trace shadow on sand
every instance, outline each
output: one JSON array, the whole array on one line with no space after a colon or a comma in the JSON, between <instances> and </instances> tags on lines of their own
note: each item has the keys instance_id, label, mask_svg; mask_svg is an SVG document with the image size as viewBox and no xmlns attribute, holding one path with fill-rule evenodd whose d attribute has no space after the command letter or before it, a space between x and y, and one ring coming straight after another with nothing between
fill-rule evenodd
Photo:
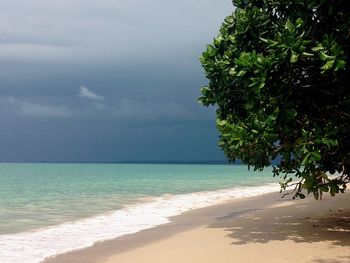
<instances>
[{"instance_id":1,"label":"shadow on sand","mask_svg":"<svg viewBox=\"0 0 350 263\"><path fill-rule=\"evenodd\" d=\"M313 261L313 263L343 263L345 259L347 261L345 262L350 262L350 256L346 257L339 257L343 260L327 260L321 259Z\"/></svg>"},{"instance_id":2,"label":"shadow on sand","mask_svg":"<svg viewBox=\"0 0 350 263\"><path fill-rule=\"evenodd\" d=\"M247 209L247 212L239 215L238 216L234 213L224 217L218 218L216 223L210 226L213 228L224 228L232 239L232 245L239 245L251 243L266 243L270 241L281 241L288 240L296 242L305 242L309 243L321 241L326 241L339 246L350 246L350 209L336 209L338 210L327 209L326 213L314 215L312 211L308 211L306 207L299 207L294 205L294 209L289 209L289 207L277 208L271 208L267 210L258 211L251 213ZM325 262L319 261L319 263L327 263ZM244 221L244 227L241 225ZM350 261L350 253L349 255L349 263Z\"/></svg>"}]
</instances>

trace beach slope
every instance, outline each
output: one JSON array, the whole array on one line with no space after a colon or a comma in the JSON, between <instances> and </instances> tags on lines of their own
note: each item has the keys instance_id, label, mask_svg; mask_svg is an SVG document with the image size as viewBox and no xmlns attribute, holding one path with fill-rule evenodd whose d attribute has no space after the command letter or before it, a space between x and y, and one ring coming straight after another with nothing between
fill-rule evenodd
<instances>
[{"instance_id":1,"label":"beach slope","mask_svg":"<svg viewBox=\"0 0 350 263\"><path fill-rule=\"evenodd\" d=\"M158 263L162 262L173 263L177 262L188 263L198 262L202 263L217 262L223 263L230 262L267 262L272 263L276 262L341 263L350 262L350 207L349 202L350 194L348 193L332 198L327 196L321 201L316 201L311 198L294 201L280 198L279 194L268 194L258 197L232 201L221 205L195 210L173 218L171 223L110 241L100 243L90 248L66 254L51 259L46 262L82 262L119 263L127 262L138 263Z\"/></svg>"}]
</instances>

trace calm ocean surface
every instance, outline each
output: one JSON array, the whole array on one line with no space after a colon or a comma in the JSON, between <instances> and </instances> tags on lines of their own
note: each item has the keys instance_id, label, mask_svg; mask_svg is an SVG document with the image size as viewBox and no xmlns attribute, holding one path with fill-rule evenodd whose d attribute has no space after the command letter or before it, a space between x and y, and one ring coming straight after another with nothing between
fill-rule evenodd
<instances>
[{"instance_id":1,"label":"calm ocean surface","mask_svg":"<svg viewBox=\"0 0 350 263\"><path fill-rule=\"evenodd\" d=\"M151 227L168 222L168 217L193 209L219 203L229 199L256 195L279 190L277 183L278 179L272 177L271 168L261 172L248 172L247 166L235 165L127 164L0 164L0 262L38 262L48 256L91 245L97 241L109 239L125 234L132 233ZM68 247L58 247L48 243L56 242L65 237ZM26 251L22 249L25 259L15 251L30 244ZM84 234L89 237L89 240L76 238ZM72 238L71 245L67 236L67 232ZM141 216L145 221L139 221Z\"/></svg>"}]
</instances>

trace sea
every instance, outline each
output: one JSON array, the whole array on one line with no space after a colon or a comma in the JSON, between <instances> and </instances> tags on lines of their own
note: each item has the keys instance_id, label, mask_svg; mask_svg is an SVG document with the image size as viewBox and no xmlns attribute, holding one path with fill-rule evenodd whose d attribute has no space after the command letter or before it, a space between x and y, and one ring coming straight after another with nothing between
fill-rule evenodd
<instances>
[{"instance_id":1,"label":"sea","mask_svg":"<svg viewBox=\"0 0 350 263\"><path fill-rule=\"evenodd\" d=\"M54 164L50 163L22 164L9 164L1 163L0 168L0 263L32 263L41 262L48 257L91 246L96 242L113 239L125 235L134 233L170 222L170 217L195 209L222 203L229 200L261 195L266 193L279 191L278 178L272 178L272 169L268 168L262 172L249 171L247 166L241 165L175 164Z\"/></svg>"}]
</instances>

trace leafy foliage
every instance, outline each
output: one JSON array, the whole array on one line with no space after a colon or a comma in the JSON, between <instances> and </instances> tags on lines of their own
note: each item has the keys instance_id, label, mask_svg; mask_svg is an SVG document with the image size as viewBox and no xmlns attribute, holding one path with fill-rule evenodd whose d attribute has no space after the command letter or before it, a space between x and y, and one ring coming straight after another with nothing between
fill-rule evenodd
<instances>
[{"instance_id":1,"label":"leafy foliage","mask_svg":"<svg viewBox=\"0 0 350 263\"><path fill-rule=\"evenodd\" d=\"M238 158L256 170L260 170L277 160L279 164L274 167L274 176L283 176L282 191L294 184L294 197L306 197L301 193L304 188L318 199L324 192L329 192L332 196L339 192L343 193L350 178L350 30L350 9L349 0L233 0L236 8L231 16L226 17L218 35L200 58L210 84L202 89L202 96L199 101L207 106L217 105L217 126L220 133L219 145L231 162ZM292 175L301 179L296 183L292 183Z\"/></svg>"}]
</instances>

